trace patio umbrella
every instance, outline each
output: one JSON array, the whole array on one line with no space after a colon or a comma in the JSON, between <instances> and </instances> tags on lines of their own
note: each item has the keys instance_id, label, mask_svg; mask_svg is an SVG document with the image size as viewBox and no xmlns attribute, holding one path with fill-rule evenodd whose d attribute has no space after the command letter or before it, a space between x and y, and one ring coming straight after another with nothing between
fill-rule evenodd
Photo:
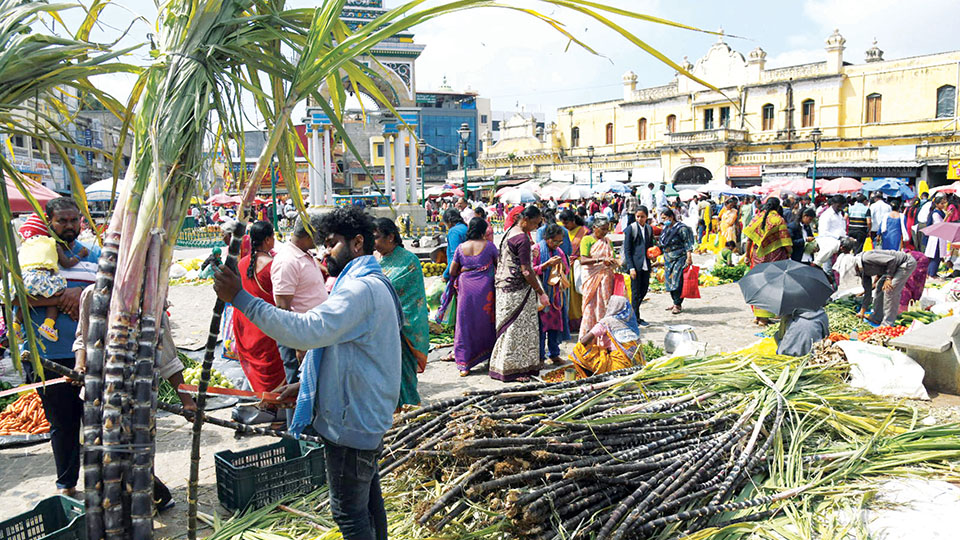
<instances>
[{"instance_id":1,"label":"patio umbrella","mask_svg":"<svg viewBox=\"0 0 960 540\"><path fill-rule=\"evenodd\" d=\"M863 189L863 184L859 181L855 179L846 177L842 177L831 180L825 182L821 191L822 193L831 195L838 194L847 194L859 192Z\"/></svg>"},{"instance_id":2,"label":"patio umbrella","mask_svg":"<svg viewBox=\"0 0 960 540\"><path fill-rule=\"evenodd\" d=\"M86 197L88 201L109 201L112 195L116 198L122 185L122 180L116 184L116 192L113 188L113 178L108 178L93 183L85 187Z\"/></svg>"},{"instance_id":3,"label":"patio umbrella","mask_svg":"<svg viewBox=\"0 0 960 540\"><path fill-rule=\"evenodd\" d=\"M911 199L915 196L913 190L904 183L897 179L893 178L879 178L867 183L863 185L863 190L868 192L879 191L891 197L899 197L907 199Z\"/></svg>"},{"instance_id":4,"label":"patio umbrella","mask_svg":"<svg viewBox=\"0 0 960 540\"><path fill-rule=\"evenodd\" d=\"M960 181L953 182L954 183L942 186L938 186L930 189L930 193L957 193L960 189Z\"/></svg>"},{"instance_id":5,"label":"patio umbrella","mask_svg":"<svg viewBox=\"0 0 960 540\"><path fill-rule=\"evenodd\" d=\"M587 199L593 196L593 191L588 186L582 185L571 185L566 188L559 198L559 200L580 200Z\"/></svg>"},{"instance_id":6,"label":"patio umbrella","mask_svg":"<svg viewBox=\"0 0 960 540\"><path fill-rule=\"evenodd\" d=\"M27 198L22 195L11 178L5 177L5 183L10 205L11 212L15 214L22 213L33 212L34 210ZM46 203L61 196L59 194L37 182L25 176L22 181L30 194L35 198L42 208L45 208Z\"/></svg>"},{"instance_id":7,"label":"patio umbrella","mask_svg":"<svg viewBox=\"0 0 960 540\"><path fill-rule=\"evenodd\" d=\"M631 191L631 188L622 182L610 181L612 182L604 182L594 187L594 191L597 193L627 193Z\"/></svg>"},{"instance_id":8,"label":"patio umbrella","mask_svg":"<svg viewBox=\"0 0 960 540\"><path fill-rule=\"evenodd\" d=\"M230 196L224 193L219 193L209 197L206 201L207 204L212 204L216 206L230 206L239 204L243 199L239 196Z\"/></svg>"},{"instance_id":9,"label":"patio umbrella","mask_svg":"<svg viewBox=\"0 0 960 540\"><path fill-rule=\"evenodd\" d=\"M759 264L751 270L738 282L745 300L747 304L781 315L789 314L798 309L816 310L822 308L833 292L833 288L823 270L788 259L776 262Z\"/></svg>"},{"instance_id":10,"label":"patio umbrella","mask_svg":"<svg viewBox=\"0 0 960 540\"><path fill-rule=\"evenodd\" d=\"M686 202L690 201L697 197L701 193L697 190L688 189L684 189L679 191L679 196L681 201Z\"/></svg>"},{"instance_id":11,"label":"patio umbrella","mask_svg":"<svg viewBox=\"0 0 960 540\"><path fill-rule=\"evenodd\" d=\"M943 239L951 243L956 243L960 242L960 223L956 222L942 222L924 228L920 231L925 235Z\"/></svg>"},{"instance_id":12,"label":"patio umbrella","mask_svg":"<svg viewBox=\"0 0 960 540\"><path fill-rule=\"evenodd\" d=\"M536 202L538 199L537 195L528 190L516 188L512 188L512 190L505 193L499 197L502 202L509 204L522 204Z\"/></svg>"},{"instance_id":13,"label":"patio umbrella","mask_svg":"<svg viewBox=\"0 0 960 540\"><path fill-rule=\"evenodd\" d=\"M514 186L509 186L498 189L495 194L495 197L498 198L517 188Z\"/></svg>"}]
</instances>

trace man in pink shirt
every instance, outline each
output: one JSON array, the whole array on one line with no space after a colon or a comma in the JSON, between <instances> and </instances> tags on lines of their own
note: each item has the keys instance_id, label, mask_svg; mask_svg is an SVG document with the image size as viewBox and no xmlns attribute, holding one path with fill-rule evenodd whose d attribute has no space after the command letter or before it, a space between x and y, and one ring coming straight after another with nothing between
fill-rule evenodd
<instances>
[{"instance_id":1,"label":"man in pink shirt","mask_svg":"<svg viewBox=\"0 0 960 540\"><path fill-rule=\"evenodd\" d=\"M324 275L316 258L308 252L316 247L313 237L304 224L301 217L297 217L290 239L278 248L272 264L271 275L275 303L278 308L299 313L305 313L324 302L327 298ZM288 383L297 382L300 361L303 356L303 352L278 345L283 361ZM320 218L319 214L309 214L310 228L315 232L319 230Z\"/></svg>"}]
</instances>

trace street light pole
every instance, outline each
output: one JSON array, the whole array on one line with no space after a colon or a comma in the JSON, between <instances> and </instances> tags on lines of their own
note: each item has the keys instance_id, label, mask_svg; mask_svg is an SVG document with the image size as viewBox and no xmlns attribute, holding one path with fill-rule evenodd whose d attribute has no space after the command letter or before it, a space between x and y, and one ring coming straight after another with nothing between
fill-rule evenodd
<instances>
[{"instance_id":1,"label":"street light pole","mask_svg":"<svg viewBox=\"0 0 960 540\"><path fill-rule=\"evenodd\" d=\"M467 162L468 149L467 144L471 134L471 130L468 124L464 122L457 131L462 147L462 164L464 177L463 186L464 197L468 199L468 185Z\"/></svg>"},{"instance_id":2,"label":"street light pole","mask_svg":"<svg viewBox=\"0 0 960 540\"><path fill-rule=\"evenodd\" d=\"M815 207L816 203L816 191L817 169L817 163L818 153L821 145L822 137L822 133L819 128L815 128L811 133L811 138L813 142L814 148L813 173L811 197L811 202Z\"/></svg>"},{"instance_id":3,"label":"street light pole","mask_svg":"<svg viewBox=\"0 0 960 540\"><path fill-rule=\"evenodd\" d=\"M425 193L425 182L423 165L424 167L424 153L427 146L426 141L421 137L417 142L417 146L419 153L420 179L419 177L421 188L421 205L425 205L426 200Z\"/></svg>"},{"instance_id":4,"label":"street light pole","mask_svg":"<svg viewBox=\"0 0 960 540\"><path fill-rule=\"evenodd\" d=\"M592 190L593 186L593 178L592 161L594 156L595 150L594 146L590 145L587 149L589 167L590 187Z\"/></svg>"}]
</instances>

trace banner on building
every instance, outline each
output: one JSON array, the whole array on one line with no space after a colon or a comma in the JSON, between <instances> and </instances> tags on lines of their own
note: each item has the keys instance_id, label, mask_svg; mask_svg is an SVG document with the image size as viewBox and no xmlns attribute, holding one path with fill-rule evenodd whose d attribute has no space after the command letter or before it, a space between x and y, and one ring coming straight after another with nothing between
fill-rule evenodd
<instances>
[{"instance_id":1,"label":"banner on building","mask_svg":"<svg viewBox=\"0 0 960 540\"><path fill-rule=\"evenodd\" d=\"M947 178L951 180L960 180L960 159L950 159L948 162Z\"/></svg>"},{"instance_id":2,"label":"banner on building","mask_svg":"<svg viewBox=\"0 0 960 540\"><path fill-rule=\"evenodd\" d=\"M727 166L726 168L727 178L757 178L761 177L761 165L742 165L740 166Z\"/></svg>"}]
</instances>

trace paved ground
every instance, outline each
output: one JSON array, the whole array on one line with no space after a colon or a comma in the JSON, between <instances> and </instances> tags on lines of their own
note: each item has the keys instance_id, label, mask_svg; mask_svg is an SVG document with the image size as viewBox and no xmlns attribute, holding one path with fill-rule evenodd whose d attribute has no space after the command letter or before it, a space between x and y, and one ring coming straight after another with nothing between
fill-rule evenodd
<instances>
[{"instance_id":1,"label":"paved ground","mask_svg":"<svg viewBox=\"0 0 960 540\"><path fill-rule=\"evenodd\" d=\"M669 294L652 294L642 307L642 316L652 324L644 332L643 338L661 344L668 324L688 324L693 326L700 340L707 343L708 352L730 351L748 345L758 339L750 310L743 303L736 284L701 289L702 299L688 301L682 314L673 316L664 310L670 305ZM0 500L10 504L0 505L0 520L19 514L54 492L54 465L49 443L26 447L0 450ZM189 468L190 428L183 419L162 413L157 420L157 474L173 491L177 506L157 519L157 538L184 538L186 530L186 480ZM179 286L170 290L171 318L174 322L178 346L194 349L205 337L214 297L211 287ZM226 512L217 503L214 453L224 450L240 450L271 443L276 439L261 437L247 437L237 440L231 430L207 425L203 431L200 485L201 511L209 514ZM454 397L468 388L500 388L503 384L486 376L486 365L480 365L468 378L459 377L454 363L438 361L450 349L442 349L431 353L427 369L419 378L420 393L426 401ZM934 400L946 406L957 405L959 397L941 396ZM220 418L228 418L230 409L212 413ZM564 355L572 348L570 343L564 345ZM0 366L10 375L8 363Z\"/></svg>"}]
</instances>

